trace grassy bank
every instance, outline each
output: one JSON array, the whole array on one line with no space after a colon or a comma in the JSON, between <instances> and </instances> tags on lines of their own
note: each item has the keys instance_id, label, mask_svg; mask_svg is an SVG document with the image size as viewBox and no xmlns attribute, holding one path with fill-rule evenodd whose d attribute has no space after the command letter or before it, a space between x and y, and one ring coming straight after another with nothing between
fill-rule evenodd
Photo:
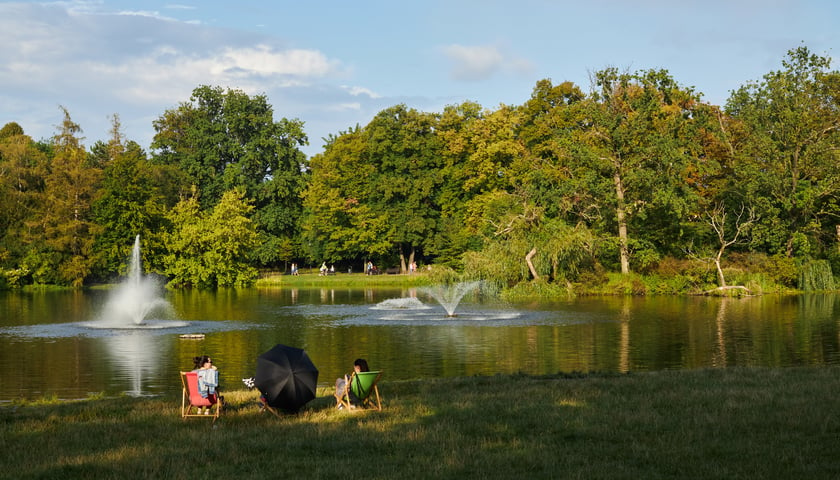
<instances>
[{"instance_id":1,"label":"grassy bank","mask_svg":"<svg viewBox=\"0 0 840 480\"><path fill-rule=\"evenodd\" d=\"M411 275L404 274L390 275L386 274L378 275L366 275L362 273L340 273L324 276L319 275L317 269L310 271L304 271L299 275L294 276L275 273L266 273L256 282L255 287L318 287L351 288L386 287L403 288L428 285L434 282L428 274L418 273Z\"/></svg>"},{"instance_id":2,"label":"grassy bank","mask_svg":"<svg viewBox=\"0 0 840 480\"><path fill-rule=\"evenodd\" d=\"M386 404L382 412L337 412L327 391L299 414L280 418L257 411L254 392L226 392L229 408L213 428L207 419L180 419L180 398L125 398L19 404L0 408L0 477L5 478L282 478L587 478L651 479L666 478L757 478L828 479L840 476L840 368L821 368L712 370L616 375L551 376L537 377L520 375L395 382L384 381L380 387Z\"/></svg>"}]
</instances>

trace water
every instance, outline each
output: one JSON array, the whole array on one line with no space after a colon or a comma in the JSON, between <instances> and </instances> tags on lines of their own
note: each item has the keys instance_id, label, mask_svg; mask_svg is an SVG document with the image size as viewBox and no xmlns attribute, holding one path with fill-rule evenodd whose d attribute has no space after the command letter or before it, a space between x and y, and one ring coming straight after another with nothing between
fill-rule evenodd
<instances>
[{"instance_id":1,"label":"water","mask_svg":"<svg viewBox=\"0 0 840 480\"><path fill-rule=\"evenodd\" d=\"M178 371L192 368L192 357L209 353L220 368L222 384L241 389L241 378L253 376L258 355L278 343L304 348L318 367L323 387L350 369L354 358L366 357L374 368L384 370L383 387L389 380L508 373L550 374L560 372L618 372L756 366L837 365L840 361L840 295L770 296L739 299L704 298L582 298L569 301L503 304L468 293L460 300L453 318L432 296L420 289L254 289L165 292L165 297L179 326L163 328L88 328L91 319L100 319L114 292L0 292L0 401L56 395L60 398L80 398L92 393L143 395L171 394L180 391ZM180 339L183 333L204 333L204 340Z\"/></svg>"}]
</instances>

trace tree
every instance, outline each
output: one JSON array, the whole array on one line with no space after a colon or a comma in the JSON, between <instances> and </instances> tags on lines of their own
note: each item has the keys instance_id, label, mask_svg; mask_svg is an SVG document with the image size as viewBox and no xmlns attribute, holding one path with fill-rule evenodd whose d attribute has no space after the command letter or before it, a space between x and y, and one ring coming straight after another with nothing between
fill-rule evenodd
<instances>
[{"instance_id":1,"label":"tree","mask_svg":"<svg viewBox=\"0 0 840 480\"><path fill-rule=\"evenodd\" d=\"M253 218L263 237L262 245L267 245L272 249L255 252L255 258L269 264L279 259L275 247L284 239L289 240L297 237L302 208L300 196L307 182L307 165L305 156L298 148L308 142L301 121L284 119L274 122L272 109L264 95L249 96L240 90L224 90L220 87L200 86L193 91L190 101L182 103L177 109L168 110L153 123L156 133L152 145L155 162L168 165L178 165L186 174L189 182L197 187L202 210L214 207L225 192L235 188L241 189L254 207Z\"/></svg>"},{"instance_id":2,"label":"tree","mask_svg":"<svg viewBox=\"0 0 840 480\"><path fill-rule=\"evenodd\" d=\"M356 127L333 138L325 147L324 153L311 158L311 180L304 194L304 204L307 212L303 227L307 252L311 260L323 259L332 262L345 258L360 258L385 254L392 245L387 235L389 227L387 219L374 209L369 200L377 195L376 166L368 161L366 150L367 146L361 128Z\"/></svg>"},{"instance_id":3,"label":"tree","mask_svg":"<svg viewBox=\"0 0 840 480\"><path fill-rule=\"evenodd\" d=\"M67 109L62 107L64 118L59 132L54 136L53 143L55 154L50 163L39 212L28 221L27 239L29 250L27 262L35 281L39 283L69 284L75 286L81 286L91 272L96 260L93 244L101 230L92 219L91 210L101 176L102 170L88 164L87 154L78 135L81 131L79 125L73 122Z\"/></svg>"},{"instance_id":4,"label":"tree","mask_svg":"<svg viewBox=\"0 0 840 480\"><path fill-rule=\"evenodd\" d=\"M196 198L192 197L180 202L167 214L173 229L163 237L167 252L163 260L165 273L173 286L194 286L202 288L248 286L257 278L257 271L249 262L250 254L257 242L257 233L249 215L253 208L248 202L243 192L232 190L224 194L220 202L209 211L202 211Z\"/></svg>"},{"instance_id":5,"label":"tree","mask_svg":"<svg viewBox=\"0 0 840 480\"><path fill-rule=\"evenodd\" d=\"M726 249L731 246L739 242L742 236L748 232L751 226L757 219L753 209L747 209L743 206L733 218L729 221L725 205L722 202L715 207L713 211L706 212L707 220L717 236L719 247L717 253L713 259L717 272L719 287L721 289L727 289L728 287L722 267L722 258ZM748 216L744 217L745 211Z\"/></svg>"},{"instance_id":6,"label":"tree","mask_svg":"<svg viewBox=\"0 0 840 480\"><path fill-rule=\"evenodd\" d=\"M161 167L149 163L144 152L137 143L130 141L126 142L120 130L119 118L115 115L113 119L112 137L108 143L98 142L91 148L93 163L104 166L102 185L97 199L93 205L93 215L103 232L96 237L95 248L101 258L99 275L104 276L124 271L134 238L138 234L143 237L145 246L143 252L146 257L156 260L162 249L157 233L165 226L166 199L162 193L164 183L157 182L164 176L157 172ZM156 262L145 262L147 270L156 270L160 265Z\"/></svg>"},{"instance_id":7,"label":"tree","mask_svg":"<svg viewBox=\"0 0 840 480\"><path fill-rule=\"evenodd\" d=\"M612 221L617 235L620 269L623 274L629 273L633 246L647 250L649 255L657 255L648 239L673 240L675 233L665 229L680 225L679 218L686 218L694 206L691 198L693 192L686 188L689 169L702 154L700 129L702 116L698 97L691 88L680 87L665 70L651 70L635 74L619 73L614 67L597 72L594 77L595 90L589 113L591 122L587 127L588 158L602 185L608 181L612 186L611 204L615 214Z\"/></svg>"},{"instance_id":8,"label":"tree","mask_svg":"<svg viewBox=\"0 0 840 480\"><path fill-rule=\"evenodd\" d=\"M436 115L409 109L401 104L379 112L365 128L363 134L365 138L367 159L376 168L372 181L379 193L367 199L373 210L386 219L389 225L387 238L396 249L400 259L401 272L407 271L407 264L414 262L415 255L426 246L427 240L435 236L440 210L435 201L441 180L437 173L440 167L440 144L435 133L437 121Z\"/></svg>"},{"instance_id":9,"label":"tree","mask_svg":"<svg viewBox=\"0 0 840 480\"><path fill-rule=\"evenodd\" d=\"M735 170L742 194L758 211L762 218L753 228L753 246L766 248L770 253L783 253L789 257L797 255L806 256L814 254L835 238L834 226L840 213L840 171L837 160L837 146L840 142L840 72L830 70L830 58L814 55L804 46L789 51L782 63L783 69L766 74L762 81L749 83L732 93L725 110L747 128L746 140L737 151L738 164Z\"/></svg>"},{"instance_id":10,"label":"tree","mask_svg":"<svg viewBox=\"0 0 840 480\"><path fill-rule=\"evenodd\" d=\"M14 122L9 122L3 126L0 130L0 141L4 140L13 136L24 135L24 131L22 127L18 123Z\"/></svg>"},{"instance_id":11,"label":"tree","mask_svg":"<svg viewBox=\"0 0 840 480\"><path fill-rule=\"evenodd\" d=\"M22 133L23 129L8 127L15 124L7 124L3 129L4 134L0 136L0 266L18 271L18 275L29 274L19 268L26 251L26 222L40 211L44 188L44 181L47 171L47 157L28 136Z\"/></svg>"},{"instance_id":12,"label":"tree","mask_svg":"<svg viewBox=\"0 0 840 480\"><path fill-rule=\"evenodd\" d=\"M312 255L320 255L330 261L347 256L382 255L392 253L399 256L403 270L435 235L440 211L435 201L440 183L440 151L438 138L435 134L436 117L398 105L382 111L364 128L351 130L331 140L324 153L311 159L312 175L310 185L304 196L307 210L306 237L311 246Z\"/></svg>"}]
</instances>

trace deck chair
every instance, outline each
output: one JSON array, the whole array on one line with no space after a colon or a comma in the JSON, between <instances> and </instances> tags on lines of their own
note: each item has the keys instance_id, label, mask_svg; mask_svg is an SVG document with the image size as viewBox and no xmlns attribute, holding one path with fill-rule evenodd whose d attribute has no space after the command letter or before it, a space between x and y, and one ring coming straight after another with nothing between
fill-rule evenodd
<instances>
[{"instance_id":1,"label":"deck chair","mask_svg":"<svg viewBox=\"0 0 840 480\"><path fill-rule=\"evenodd\" d=\"M206 398L202 397L199 392L198 383L198 376L196 372L180 372L180 375L183 387L181 413L182 418L193 417L208 418L212 418L214 423L219 418L222 406L222 402L217 398L217 394L210 395ZM199 413L199 408L206 408L210 410L210 414L206 414Z\"/></svg>"},{"instance_id":2,"label":"deck chair","mask_svg":"<svg viewBox=\"0 0 840 480\"><path fill-rule=\"evenodd\" d=\"M381 403L377 385L382 375L382 371L373 371L369 372L354 372L351 376L349 381L345 385L344 391L336 395L337 406L342 406L347 409L359 407L366 408L374 408L381 411Z\"/></svg>"}]
</instances>

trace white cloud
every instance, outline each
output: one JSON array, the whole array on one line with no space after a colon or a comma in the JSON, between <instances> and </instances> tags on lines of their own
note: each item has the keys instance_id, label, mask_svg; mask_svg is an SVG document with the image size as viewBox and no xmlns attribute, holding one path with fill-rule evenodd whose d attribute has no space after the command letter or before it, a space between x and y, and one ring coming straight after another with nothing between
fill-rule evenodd
<instances>
[{"instance_id":1,"label":"white cloud","mask_svg":"<svg viewBox=\"0 0 840 480\"><path fill-rule=\"evenodd\" d=\"M529 60L505 54L496 46L483 45L469 46L455 44L443 47L443 53L452 63L451 77L456 80L473 82L487 79L500 72L509 72L521 74L530 74L533 70L533 66Z\"/></svg>"},{"instance_id":2,"label":"white cloud","mask_svg":"<svg viewBox=\"0 0 840 480\"><path fill-rule=\"evenodd\" d=\"M470 81L476 81L486 79L499 71L503 66L504 62L504 58L497 48L492 46L465 46L456 44L447 46L443 48L444 53L453 63L453 68L451 72L452 77L457 80Z\"/></svg>"},{"instance_id":3,"label":"white cloud","mask_svg":"<svg viewBox=\"0 0 840 480\"><path fill-rule=\"evenodd\" d=\"M325 55L318 51L301 49L283 50L277 50L265 45L260 45L254 48L226 48L218 55L214 57L213 61L222 67L224 71L231 71L236 70L263 76L286 75L301 77L324 77L339 69L338 62L328 60Z\"/></svg>"},{"instance_id":4,"label":"white cloud","mask_svg":"<svg viewBox=\"0 0 840 480\"><path fill-rule=\"evenodd\" d=\"M324 109L326 111L340 112L347 111L359 111L362 109L362 105L357 102L348 102L344 103L325 106Z\"/></svg>"},{"instance_id":5,"label":"white cloud","mask_svg":"<svg viewBox=\"0 0 840 480\"><path fill-rule=\"evenodd\" d=\"M358 86L341 86L342 89L348 93L353 96L358 96L363 95L373 99L381 98L381 95L378 94L367 88Z\"/></svg>"}]
</instances>

